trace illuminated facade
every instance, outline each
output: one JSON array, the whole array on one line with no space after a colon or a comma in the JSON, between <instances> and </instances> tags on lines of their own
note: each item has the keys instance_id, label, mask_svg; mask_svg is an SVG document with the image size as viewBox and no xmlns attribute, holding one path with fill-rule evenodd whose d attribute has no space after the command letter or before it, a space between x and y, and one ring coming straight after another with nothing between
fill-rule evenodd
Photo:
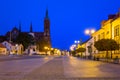
<instances>
[{"instance_id":1,"label":"illuminated facade","mask_svg":"<svg viewBox=\"0 0 120 80\"><path fill-rule=\"evenodd\" d=\"M89 55L94 53L93 48L94 48L93 43L93 38L89 38L91 39L87 40L83 47L86 48L85 54L83 55L88 56L89 56ZM90 50L88 47L90 47L91 45L91 53Z\"/></svg>"},{"instance_id":2,"label":"illuminated facade","mask_svg":"<svg viewBox=\"0 0 120 80\"><path fill-rule=\"evenodd\" d=\"M6 41L4 41L3 43L2 41L2 46L3 44L6 48L6 54L16 54L21 55L23 51L23 45L22 44L18 44L10 43Z\"/></svg>"},{"instance_id":3,"label":"illuminated facade","mask_svg":"<svg viewBox=\"0 0 120 80\"><path fill-rule=\"evenodd\" d=\"M101 28L99 30L92 34L93 40L94 41L93 44L96 40L97 41L101 39L114 39L119 45L120 43L120 12L114 15L110 15L108 16L108 20L103 20L101 24ZM101 53L99 52L95 49L95 48L93 50L97 53ZM117 49L116 53L119 53L120 51L118 50ZM120 58L120 55L119 56Z\"/></svg>"},{"instance_id":4,"label":"illuminated facade","mask_svg":"<svg viewBox=\"0 0 120 80\"><path fill-rule=\"evenodd\" d=\"M0 55L6 55L7 54L7 50L5 46L4 45L0 43Z\"/></svg>"}]
</instances>

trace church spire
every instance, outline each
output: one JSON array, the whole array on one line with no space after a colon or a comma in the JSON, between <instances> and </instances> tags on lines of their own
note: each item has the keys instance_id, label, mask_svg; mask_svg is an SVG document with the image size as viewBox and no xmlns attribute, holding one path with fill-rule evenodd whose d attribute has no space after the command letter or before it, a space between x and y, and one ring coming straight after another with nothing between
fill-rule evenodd
<instances>
[{"instance_id":1,"label":"church spire","mask_svg":"<svg viewBox=\"0 0 120 80\"><path fill-rule=\"evenodd\" d=\"M33 32L32 26L32 22L31 21L30 28L30 32Z\"/></svg>"},{"instance_id":2,"label":"church spire","mask_svg":"<svg viewBox=\"0 0 120 80\"><path fill-rule=\"evenodd\" d=\"M44 18L48 18L48 7L46 10L46 17Z\"/></svg>"}]
</instances>

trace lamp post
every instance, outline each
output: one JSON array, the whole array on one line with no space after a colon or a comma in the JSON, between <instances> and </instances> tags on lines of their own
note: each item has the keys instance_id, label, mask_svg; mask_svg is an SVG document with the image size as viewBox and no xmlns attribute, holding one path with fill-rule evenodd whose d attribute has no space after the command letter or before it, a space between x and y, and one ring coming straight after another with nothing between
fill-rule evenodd
<instances>
[{"instance_id":1,"label":"lamp post","mask_svg":"<svg viewBox=\"0 0 120 80\"><path fill-rule=\"evenodd\" d=\"M86 31L85 29L85 34L92 36L90 35L92 34L96 31L93 29L87 29Z\"/></svg>"},{"instance_id":2,"label":"lamp post","mask_svg":"<svg viewBox=\"0 0 120 80\"><path fill-rule=\"evenodd\" d=\"M75 49L79 46L77 45L81 42L79 40L75 40L74 42L76 46L75 45Z\"/></svg>"},{"instance_id":3,"label":"lamp post","mask_svg":"<svg viewBox=\"0 0 120 80\"><path fill-rule=\"evenodd\" d=\"M47 53L48 47L44 46L46 47L44 47L45 51L47 57Z\"/></svg>"},{"instance_id":4,"label":"lamp post","mask_svg":"<svg viewBox=\"0 0 120 80\"><path fill-rule=\"evenodd\" d=\"M89 46L87 46L89 55L88 58L91 59L92 59L92 42L89 42ZM91 34L92 34L96 31L93 29L87 29L86 31L85 29L85 34L90 35L91 38Z\"/></svg>"},{"instance_id":5,"label":"lamp post","mask_svg":"<svg viewBox=\"0 0 120 80\"><path fill-rule=\"evenodd\" d=\"M76 48L77 48L79 43L81 42L77 40L76 41L75 39L74 44L71 45L69 49L70 49L71 52L76 50ZM74 53L69 54L72 55Z\"/></svg>"},{"instance_id":6,"label":"lamp post","mask_svg":"<svg viewBox=\"0 0 120 80\"><path fill-rule=\"evenodd\" d=\"M77 44L81 42L76 40L75 41L74 40L75 44Z\"/></svg>"}]
</instances>

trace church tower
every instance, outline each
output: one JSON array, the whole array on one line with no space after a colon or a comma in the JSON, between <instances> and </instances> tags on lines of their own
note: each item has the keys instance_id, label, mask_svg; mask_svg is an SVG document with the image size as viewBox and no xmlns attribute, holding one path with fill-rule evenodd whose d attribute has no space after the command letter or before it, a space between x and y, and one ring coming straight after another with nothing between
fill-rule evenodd
<instances>
[{"instance_id":1,"label":"church tower","mask_svg":"<svg viewBox=\"0 0 120 80\"><path fill-rule=\"evenodd\" d=\"M48 15L48 10L47 8L46 13L44 20L44 37L48 44L48 47L51 47L51 43L50 32L50 21Z\"/></svg>"},{"instance_id":2,"label":"church tower","mask_svg":"<svg viewBox=\"0 0 120 80\"><path fill-rule=\"evenodd\" d=\"M31 21L30 28L30 32L33 32L32 23Z\"/></svg>"}]
</instances>

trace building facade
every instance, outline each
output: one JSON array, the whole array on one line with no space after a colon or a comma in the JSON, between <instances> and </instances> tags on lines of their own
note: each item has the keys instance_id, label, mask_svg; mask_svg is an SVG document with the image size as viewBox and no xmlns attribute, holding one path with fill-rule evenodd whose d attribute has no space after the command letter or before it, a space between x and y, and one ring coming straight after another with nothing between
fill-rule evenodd
<instances>
[{"instance_id":1,"label":"building facade","mask_svg":"<svg viewBox=\"0 0 120 80\"><path fill-rule=\"evenodd\" d=\"M92 34L93 39L93 43L96 41L103 39L111 39L115 40L120 46L120 12L116 13L118 14L109 15L108 18L108 20L103 20L101 23L101 28L99 30ZM101 53L102 56L105 57L105 51L99 52L94 46L94 49L93 50L97 53ZM120 58L119 52L120 54L120 49L118 50L117 50L114 52L113 57L117 56L116 55Z\"/></svg>"},{"instance_id":2,"label":"building facade","mask_svg":"<svg viewBox=\"0 0 120 80\"><path fill-rule=\"evenodd\" d=\"M21 44L16 44L5 41L3 43L2 41L2 46L3 44L6 48L6 53L7 55L11 54L15 54L19 55L23 54L23 45Z\"/></svg>"},{"instance_id":3,"label":"building facade","mask_svg":"<svg viewBox=\"0 0 120 80\"><path fill-rule=\"evenodd\" d=\"M0 55L6 55L7 54L7 50L5 46L4 45L0 43Z\"/></svg>"}]
</instances>

